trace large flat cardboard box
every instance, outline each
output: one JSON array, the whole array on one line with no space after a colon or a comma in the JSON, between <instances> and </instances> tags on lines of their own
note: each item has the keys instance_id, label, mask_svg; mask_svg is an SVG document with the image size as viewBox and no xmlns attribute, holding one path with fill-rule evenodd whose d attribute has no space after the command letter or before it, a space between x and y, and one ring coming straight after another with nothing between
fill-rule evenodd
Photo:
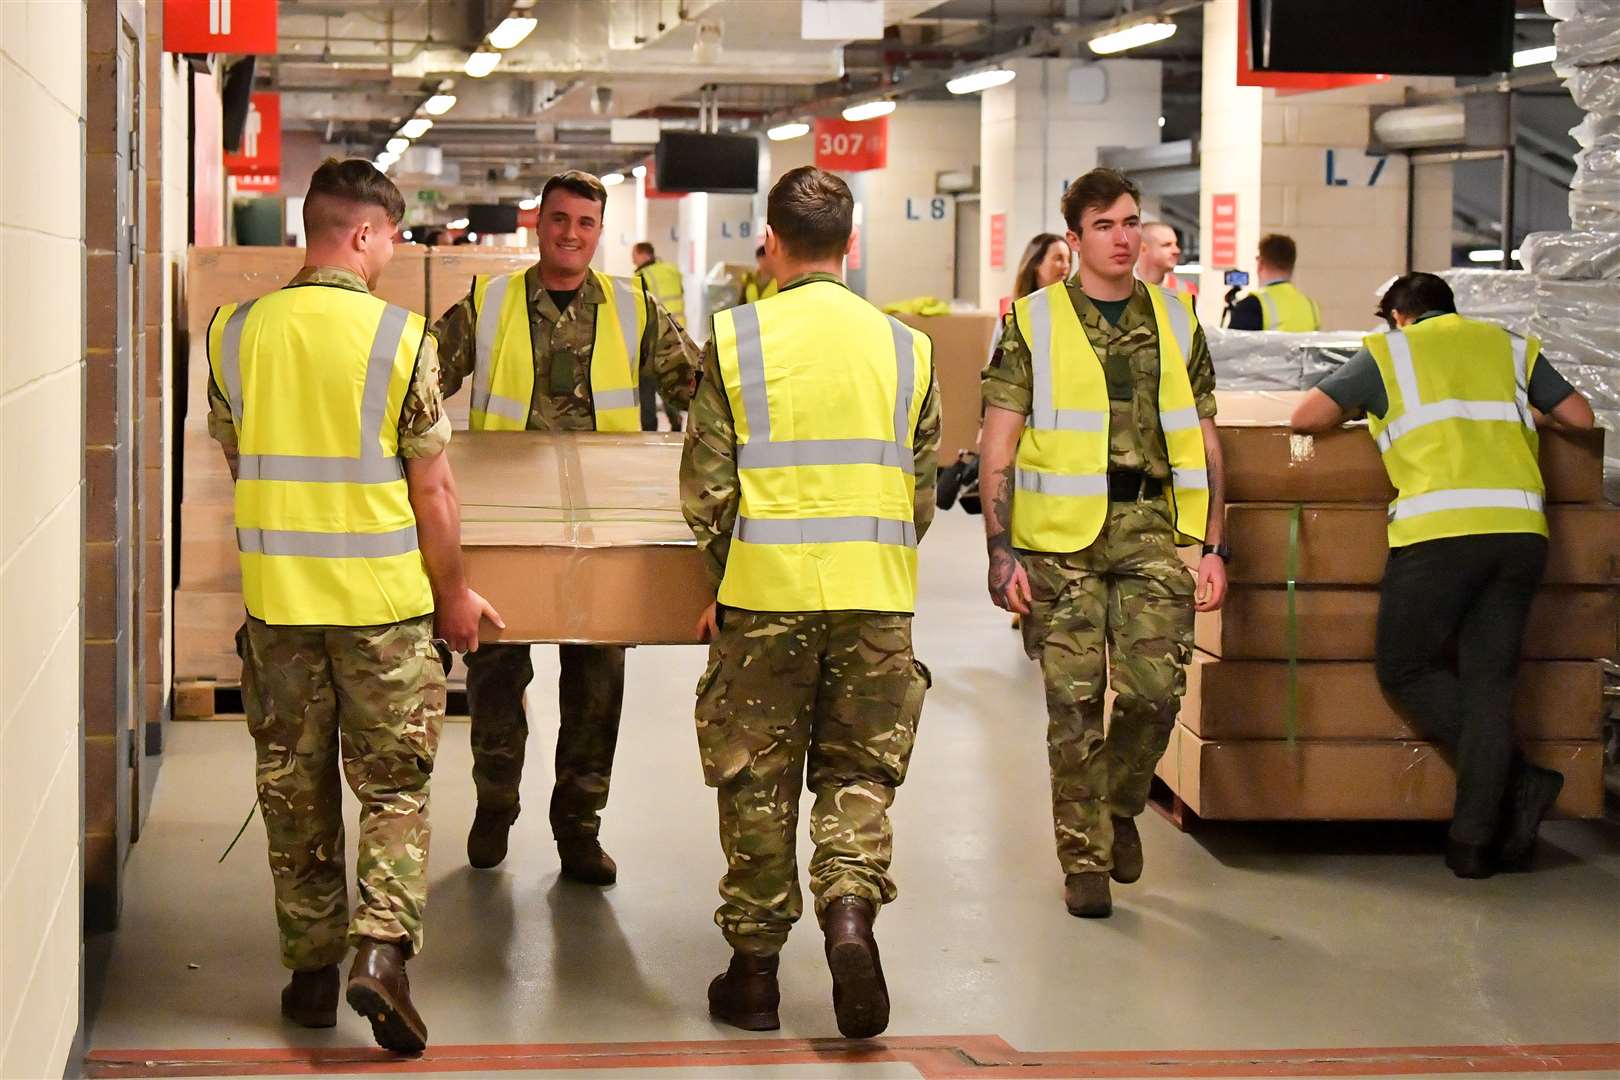
<instances>
[{"instance_id":1,"label":"large flat cardboard box","mask_svg":"<svg viewBox=\"0 0 1620 1080\"><path fill-rule=\"evenodd\" d=\"M1301 509L1296 580L1303 585L1378 585L1382 580L1387 559L1387 510L1383 507L1330 504L1308 504ZM1547 584L1620 584L1620 508L1601 504L1559 504L1548 507L1549 557L1544 579ZM1285 504L1234 504L1226 509L1226 541L1234 550L1227 577L1234 583L1275 584L1286 582L1292 507Z\"/></svg>"},{"instance_id":2,"label":"large flat cardboard box","mask_svg":"<svg viewBox=\"0 0 1620 1080\"><path fill-rule=\"evenodd\" d=\"M1395 497L1376 447L1362 423L1315 436L1291 434L1287 421L1303 392L1237 391L1217 393L1217 420L1225 466L1227 502L1361 502L1386 504ZM1602 500L1602 431L1541 431L1541 465L1549 502L1597 502Z\"/></svg>"},{"instance_id":3,"label":"large flat cardboard box","mask_svg":"<svg viewBox=\"0 0 1620 1080\"><path fill-rule=\"evenodd\" d=\"M214 310L224 304L256 298L284 286L304 264L305 249L289 247L237 247L193 248L189 255L186 286L187 323L193 338L193 347L206 344L197 339L205 332ZM427 311L426 274L427 249L416 245L400 245L380 278L375 294L388 302L421 314Z\"/></svg>"},{"instance_id":4,"label":"large flat cardboard box","mask_svg":"<svg viewBox=\"0 0 1620 1080\"><path fill-rule=\"evenodd\" d=\"M484 640L632 644L694 643L697 620L714 595L690 531L681 515L678 488L681 435L668 433L548 433L523 431L458 433L448 449L461 498L463 552L470 586L493 603L508 625L502 632L486 622Z\"/></svg>"},{"instance_id":5,"label":"large flat cardboard box","mask_svg":"<svg viewBox=\"0 0 1620 1080\"><path fill-rule=\"evenodd\" d=\"M1437 747L1427 743L1402 741L1299 741L1292 745L1280 740L1226 741L1204 740L1178 724L1157 772L1190 810L1206 820L1447 820L1452 816L1456 775ZM1602 746L1597 740L1527 743L1526 754L1534 763L1563 772L1566 781L1553 812L1553 817L1586 819L1602 817L1604 800Z\"/></svg>"},{"instance_id":6,"label":"large flat cardboard box","mask_svg":"<svg viewBox=\"0 0 1620 1080\"><path fill-rule=\"evenodd\" d=\"M539 261L536 251L436 247L428 250L426 269L426 298L422 310L428 315L430 324L437 321L452 306L469 295L474 277L479 274L503 274L525 269Z\"/></svg>"},{"instance_id":7,"label":"large flat cardboard box","mask_svg":"<svg viewBox=\"0 0 1620 1080\"><path fill-rule=\"evenodd\" d=\"M1620 592L1596 587L1555 586L1542 589L1533 600L1524 638L1523 655L1530 659L1588 660L1614 657L1620 650ZM1230 588L1221 611L1196 615L1194 640L1199 649L1223 659L1288 659L1286 589L1241 585ZM1296 590L1297 658L1307 660L1372 660L1374 656L1378 594L1375 590L1319 587Z\"/></svg>"},{"instance_id":8,"label":"large flat cardboard box","mask_svg":"<svg viewBox=\"0 0 1620 1080\"><path fill-rule=\"evenodd\" d=\"M940 388L942 412L942 433L939 457L942 465L950 463L961 450L975 450L980 423L980 374L988 359L997 332L998 318L990 311L936 316L898 315L901 321L926 333L932 339L936 378Z\"/></svg>"},{"instance_id":9,"label":"large flat cardboard box","mask_svg":"<svg viewBox=\"0 0 1620 1080\"><path fill-rule=\"evenodd\" d=\"M1282 739L1287 737L1288 665L1282 661L1221 660L1198 652L1187 669L1187 689L1179 720L1191 733L1207 739ZM1295 732L1299 739L1420 740L1424 735L1409 725L1382 694L1371 662L1303 662L1297 665L1298 703ZM1579 741L1599 739L1603 704L1603 672L1599 662L1528 662L1520 668L1515 704L1515 726L1520 739Z\"/></svg>"}]
</instances>

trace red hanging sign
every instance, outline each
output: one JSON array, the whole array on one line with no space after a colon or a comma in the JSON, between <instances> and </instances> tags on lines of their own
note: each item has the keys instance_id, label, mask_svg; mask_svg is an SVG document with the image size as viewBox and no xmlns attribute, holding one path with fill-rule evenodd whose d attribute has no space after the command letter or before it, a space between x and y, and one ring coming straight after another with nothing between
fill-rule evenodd
<instances>
[{"instance_id":1,"label":"red hanging sign","mask_svg":"<svg viewBox=\"0 0 1620 1080\"><path fill-rule=\"evenodd\" d=\"M1237 241L1237 196L1233 194L1214 194L1211 198L1211 224L1210 265L1220 268L1235 268L1238 264Z\"/></svg>"},{"instance_id":2,"label":"red hanging sign","mask_svg":"<svg viewBox=\"0 0 1620 1080\"><path fill-rule=\"evenodd\" d=\"M163 50L172 53L274 54L278 49L277 0L163 0Z\"/></svg>"},{"instance_id":3,"label":"red hanging sign","mask_svg":"<svg viewBox=\"0 0 1620 1080\"><path fill-rule=\"evenodd\" d=\"M279 174L281 163L281 134L279 94L274 92L254 92L251 97L238 152L225 154L224 161L227 173L236 176L255 174Z\"/></svg>"},{"instance_id":4,"label":"red hanging sign","mask_svg":"<svg viewBox=\"0 0 1620 1080\"><path fill-rule=\"evenodd\" d=\"M1006 251L1007 215L1003 213L992 213L989 219L989 265L992 270L1004 270L1006 266Z\"/></svg>"},{"instance_id":5,"label":"red hanging sign","mask_svg":"<svg viewBox=\"0 0 1620 1080\"><path fill-rule=\"evenodd\" d=\"M830 171L853 172L885 168L887 163L888 117L881 117L873 120L851 121L834 118L816 118L814 122L814 162L816 167Z\"/></svg>"}]
</instances>

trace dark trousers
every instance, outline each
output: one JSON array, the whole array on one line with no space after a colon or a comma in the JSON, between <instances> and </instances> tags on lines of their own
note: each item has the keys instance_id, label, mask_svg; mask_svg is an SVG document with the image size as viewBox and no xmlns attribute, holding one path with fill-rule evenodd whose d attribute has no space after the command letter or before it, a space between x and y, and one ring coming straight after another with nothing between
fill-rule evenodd
<instances>
[{"instance_id":1,"label":"dark trousers","mask_svg":"<svg viewBox=\"0 0 1620 1080\"><path fill-rule=\"evenodd\" d=\"M1494 840L1511 774L1521 765L1512 727L1514 692L1525 621L1547 559L1547 541L1538 535L1517 533L1457 537L1419 543L1391 550L1382 586L1377 632L1376 665L1380 685L1417 729L1444 749L1459 776L1450 835L1460 843L1487 844Z\"/></svg>"}]
</instances>

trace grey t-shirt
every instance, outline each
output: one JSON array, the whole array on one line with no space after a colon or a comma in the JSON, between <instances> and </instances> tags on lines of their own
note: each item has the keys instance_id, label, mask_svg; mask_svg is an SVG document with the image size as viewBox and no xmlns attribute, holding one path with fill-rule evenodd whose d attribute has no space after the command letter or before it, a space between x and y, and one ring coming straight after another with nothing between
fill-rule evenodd
<instances>
[{"instance_id":1,"label":"grey t-shirt","mask_svg":"<svg viewBox=\"0 0 1620 1080\"><path fill-rule=\"evenodd\" d=\"M1349 414L1362 412L1382 418L1388 409L1388 400L1381 373L1372 354L1363 347L1350 361L1318 383L1317 387ZM1532 406L1543 413L1549 412L1573 392L1573 387L1553 366L1543 354L1533 367L1528 388L1528 396ZM1420 322L1444 313L1429 312L1416 321Z\"/></svg>"}]
</instances>

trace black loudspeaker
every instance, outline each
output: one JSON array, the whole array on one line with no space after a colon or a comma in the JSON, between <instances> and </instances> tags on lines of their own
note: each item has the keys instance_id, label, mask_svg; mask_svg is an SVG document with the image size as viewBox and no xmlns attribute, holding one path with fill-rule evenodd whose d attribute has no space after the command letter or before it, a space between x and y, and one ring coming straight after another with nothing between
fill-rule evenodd
<instances>
[{"instance_id":1,"label":"black loudspeaker","mask_svg":"<svg viewBox=\"0 0 1620 1080\"><path fill-rule=\"evenodd\" d=\"M515 233L518 228L518 209L516 205L486 204L468 205L466 216L468 220L468 231L483 234Z\"/></svg>"},{"instance_id":2,"label":"black loudspeaker","mask_svg":"<svg viewBox=\"0 0 1620 1080\"><path fill-rule=\"evenodd\" d=\"M250 54L227 68L221 91L223 142L225 152L239 152L249 109L255 68L255 57Z\"/></svg>"}]
</instances>

